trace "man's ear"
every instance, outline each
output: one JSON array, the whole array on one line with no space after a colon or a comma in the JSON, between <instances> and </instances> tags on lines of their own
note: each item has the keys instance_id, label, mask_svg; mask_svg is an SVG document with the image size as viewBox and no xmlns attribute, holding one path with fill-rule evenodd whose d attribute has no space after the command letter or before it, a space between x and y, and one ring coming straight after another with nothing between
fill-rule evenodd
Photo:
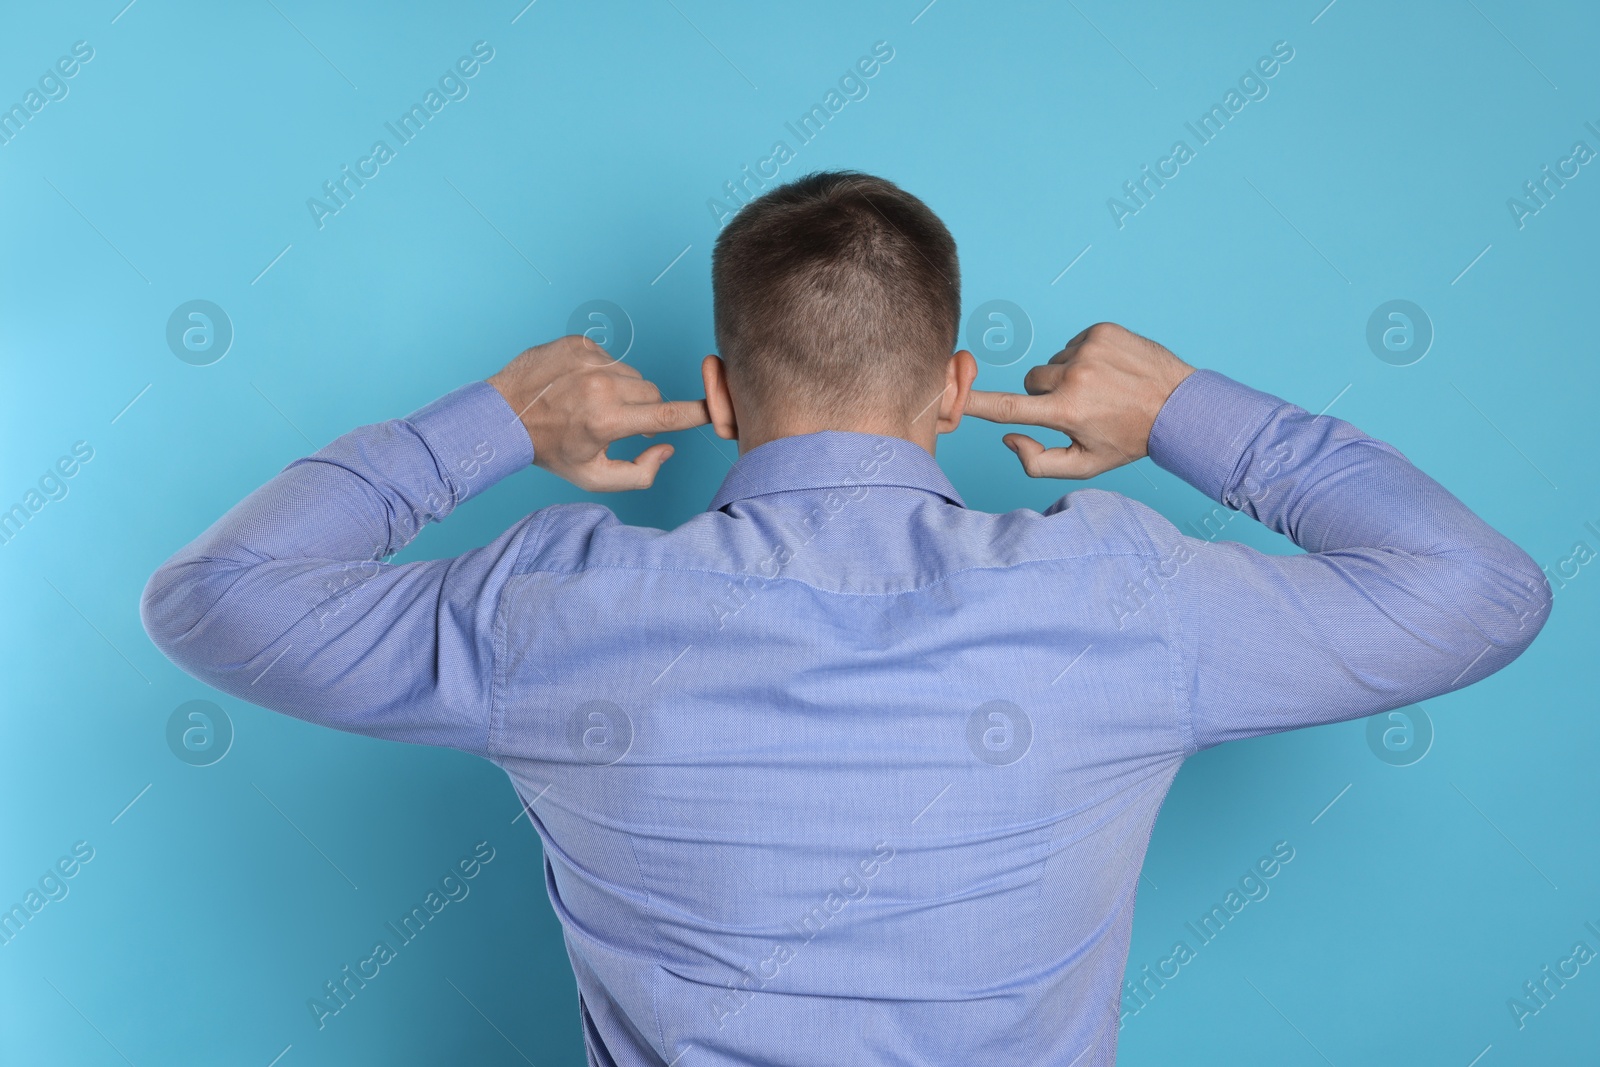
<instances>
[{"instance_id":1,"label":"man's ear","mask_svg":"<svg viewBox=\"0 0 1600 1067\"><path fill-rule=\"evenodd\" d=\"M709 353L702 362L702 376L707 406L713 428L718 436L727 440L738 440L738 430L734 407L727 383L726 366L718 356Z\"/></svg>"},{"instance_id":2,"label":"man's ear","mask_svg":"<svg viewBox=\"0 0 1600 1067\"><path fill-rule=\"evenodd\" d=\"M953 353L946 366L945 389L939 403L936 431L941 434L954 431L959 425L978 371L976 360L970 351L963 349Z\"/></svg>"}]
</instances>

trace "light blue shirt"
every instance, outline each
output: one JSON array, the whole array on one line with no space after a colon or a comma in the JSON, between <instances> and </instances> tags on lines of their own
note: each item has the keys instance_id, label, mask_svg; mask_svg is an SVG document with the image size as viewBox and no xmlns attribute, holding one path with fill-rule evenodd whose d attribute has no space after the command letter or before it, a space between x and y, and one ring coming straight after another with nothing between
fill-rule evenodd
<instances>
[{"instance_id":1,"label":"light blue shirt","mask_svg":"<svg viewBox=\"0 0 1600 1067\"><path fill-rule=\"evenodd\" d=\"M1217 501L1290 536L1306 553L1280 556L1181 532L1154 510L1113 492L1079 488L1045 511L971 511L925 449L901 438L833 431L773 440L740 457L707 511L671 532L625 525L599 504L565 504L534 511L488 545L450 560L386 564L420 527L532 461L531 442L508 405L488 383L470 383L405 418L360 428L288 467L175 555L150 580L141 605L146 629L163 652L199 680L249 702L334 728L482 754L508 773L543 843L547 892L564 930L592 1061L600 1065L939 1064L1089 1067L1113 1064L1137 878L1156 815L1184 758L1224 741L1370 715L1465 687L1511 663L1545 624L1552 597L1537 564L1386 443L1203 369L1170 396L1149 438L1151 459Z\"/></svg>"}]
</instances>

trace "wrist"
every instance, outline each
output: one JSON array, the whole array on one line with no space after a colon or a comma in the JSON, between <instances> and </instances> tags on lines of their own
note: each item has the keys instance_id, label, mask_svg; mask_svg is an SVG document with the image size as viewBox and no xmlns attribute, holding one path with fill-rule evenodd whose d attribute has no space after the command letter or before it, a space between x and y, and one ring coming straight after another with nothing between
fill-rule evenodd
<instances>
[{"instance_id":1,"label":"wrist","mask_svg":"<svg viewBox=\"0 0 1600 1067\"><path fill-rule=\"evenodd\" d=\"M452 507L533 461L532 443L500 391L489 389L482 380L467 384L407 415L406 419L432 453L449 490Z\"/></svg>"},{"instance_id":2,"label":"wrist","mask_svg":"<svg viewBox=\"0 0 1600 1067\"><path fill-rule=\"evenodd\" d=\"M1178 476L1213 500L1228 504L1241 459L1269 419L1284 403L1281 399L1245 385L1213 370L1201 368L1185 375L1166 400L1153 423L1148 443L1148 455L1158 466Z\"/></svg>"},{"instance_id":3,"label":"wrist","mask_svg":"<svg viewBox=\"0 0 1600 1067\"><path fill-rule=\"evenodd\" d=\"M1196 368L1174 358L1175 366L1171 367L1162 377L1158 386L1153 392L1155 402L1151 414L1151 424L1152 432L1156 422L1178 388L1195 372Z\"/></svg>"},{"instance_id":4,"label":"wrist","mask_svg":"<svg viewBox=\"0 0 1600 1067\"><path fill-rule=\"evenodd\" d=\"M532 433L522 416L532 402L522 399L510 380L502 372L491 376L483 381L495 389L508 408L515 416L524 433L528 435L530 446L532 445Z\"/></svg>"}]
</instances>

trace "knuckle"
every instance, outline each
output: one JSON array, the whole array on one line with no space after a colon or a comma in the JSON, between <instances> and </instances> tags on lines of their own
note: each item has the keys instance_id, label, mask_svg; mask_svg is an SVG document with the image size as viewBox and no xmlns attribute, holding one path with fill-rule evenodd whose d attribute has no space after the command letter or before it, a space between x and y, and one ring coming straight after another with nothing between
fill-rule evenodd
<instances>
[{"instance_id":1,"label":"knuckle","mask_svg":"<svg viewBox=\"0 0 1600 1067\"><path fill-rule=\"evenodd\" d=\"M1091 326L1086 332L1085 347L1093 347L1102 346L1113 342L1125 331L1115 323L1107 322L1100 322Z\"/></svg>"}]
</instances>

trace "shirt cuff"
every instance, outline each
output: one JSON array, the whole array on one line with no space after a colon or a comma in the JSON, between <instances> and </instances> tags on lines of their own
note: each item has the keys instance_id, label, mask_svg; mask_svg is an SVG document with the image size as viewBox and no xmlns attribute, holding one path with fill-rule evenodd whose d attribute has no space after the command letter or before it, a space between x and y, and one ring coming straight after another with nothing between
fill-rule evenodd
<instances>
[{"instance_id":1,"label":"shirt cuff","mask_svg":"<svg viewBox=\"0 0 1600 1067\"><path fill-rule=\"evenodd\" d=\"M533 463L533 444L523 424L499 391L486 381L479 380L460 387L408 415L405 420L427 445L451 494L452 507L480 493L507 476Z\"/></svg>"},{"instance_id":2,"label":"shirt cuff","mask_svg":"<svg viewBox=\"0 0 1600 1067\"><path fill-rule=\"evenodd\" d=\"M1230 507L1243 456L1269 419L1287 402L1247 386L1211 369L1197 369L1182 381L1164 403L1153 424L1146 451L1156 465L1171 472L1212 499Z\"/></svg>"}]
</instances>

